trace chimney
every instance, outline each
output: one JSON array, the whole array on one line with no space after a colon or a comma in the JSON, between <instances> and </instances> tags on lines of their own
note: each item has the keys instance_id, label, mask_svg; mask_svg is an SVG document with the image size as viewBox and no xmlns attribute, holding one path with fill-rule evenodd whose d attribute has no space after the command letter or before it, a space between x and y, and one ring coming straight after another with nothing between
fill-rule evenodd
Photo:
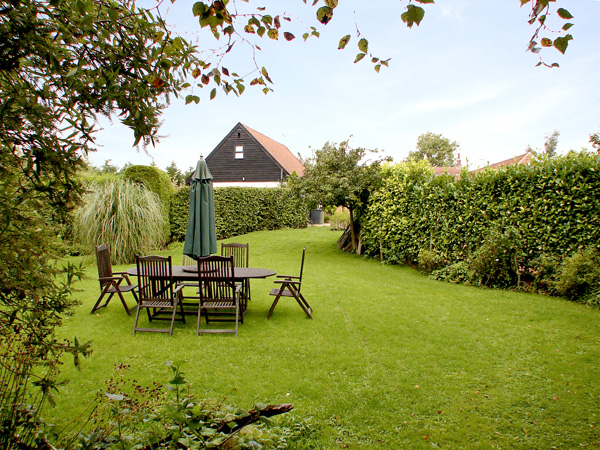
<instances>
[{"instance_id":1,"label":"chimney","mask_svg":"<svg viewBox=\"0 0 600 450\"><path fill-rule=\"evenodd\" d=\"M457 160L456 167L461 167L461 163L460 154L459 152L457 155Z\"/></svg>"}]
</instances>

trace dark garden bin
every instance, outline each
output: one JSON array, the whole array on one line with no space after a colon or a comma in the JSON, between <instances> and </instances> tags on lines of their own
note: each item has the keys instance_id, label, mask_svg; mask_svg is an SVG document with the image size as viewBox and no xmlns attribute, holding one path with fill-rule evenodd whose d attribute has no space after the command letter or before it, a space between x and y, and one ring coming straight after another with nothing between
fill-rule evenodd
<instances>
[{"instance_id":1,"label":"dark garden bin","mask_svg":"<svg viewBox=\"0 0 600 450\"><path fill-rule=\"evenodd\" d=\"M323 224L324 222L324 211L321 209L314 209L310 211L310 222L313 224Z\"/></svg>"}]
</instances>

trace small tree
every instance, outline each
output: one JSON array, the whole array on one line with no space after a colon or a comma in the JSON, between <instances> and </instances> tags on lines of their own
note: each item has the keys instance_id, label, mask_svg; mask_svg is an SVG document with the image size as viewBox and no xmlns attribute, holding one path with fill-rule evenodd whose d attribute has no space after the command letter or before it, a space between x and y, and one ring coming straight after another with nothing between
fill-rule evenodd
<instances>
[{"instance_id":1,"label":"small tree","mask_svg":"<svg viewBox=\"0 0 600 450\"><path fill-rule=\"evenodd\" d=\"M418 137L415 151L410 151L406 161L427 159L433 167L447 167L456 165L456 158L455 153L459 148L459 144L444 137L440 134L436 134L429 132L422 134Z\"/></svg>"},{"instance_id":2,"label":"small tree","mask_svg":"<svg viewBox=\"0 0 600 450\"><path fill-rule=\"evenodd\" d=\"M545 136L544 150L546 156L551 157L555 156L557 148L558 142L558 137L560 136L560 132L558 130L554 130L551 134Z\"/></svg>"},{"instance_id":3,"label":"small tree","mask_svg":"<svg viewBox=\"0 0 600 450\"><path fill-rule=\"evenodd\" d=\"M600 132L590 135L590 144L591 142L593 148L599 153L600 153Z\"/></svg>"},{"instance_id":4,"label":"small tree","mask_svg":"<svg viewBox=\"0 0 600 450\"><path fill-rule=\"evenodd\" d=\"M306 170L303 177L289 177L290 187L303 197L309 199L309 204L334 207L343 206L349 210L351 239L353 251L357 251L358 247L356 216L362 206L366 204L370 191L379 181L379 173L380 159L369 163L365 158L368 153L374 153L378 151L361 148L350 148L348 140L338 144L326 143L322 149L315 151L313 157L303 161Z\"/></svg>"},{"instance_id":5,"label":"small tree","mask_svg":"<svg viewBox=\"0 0 600 450\"><path fill-rule=\"evenodd\" d=\"M183 175L173 160L170 165L166 167L165 171L168 175L174 187L179 187L184 185L185 179Z\"/></svg>"}]
</instances>

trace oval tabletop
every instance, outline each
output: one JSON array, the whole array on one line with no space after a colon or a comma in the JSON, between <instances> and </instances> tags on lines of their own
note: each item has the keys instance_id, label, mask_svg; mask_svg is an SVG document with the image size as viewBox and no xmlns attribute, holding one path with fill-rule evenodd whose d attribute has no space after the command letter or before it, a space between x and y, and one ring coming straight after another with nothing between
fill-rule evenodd
<instances>
[{"instance_id":1,"label":"oval tabletop","mask_svg":"<svg viewBox=\"0 0 600 450\"><path fill-rule=\"evenodd\" d=\"M265 278L276 275L276 271L260 268L248 268L238 267L240 268L235 268L234 273L236 279ZM197 279L198 276L197 271L197 266L192 265L190 266L172 266L172 277L178 279ZM126 270L126 273L133 276L137 276L137 266Z\"/></svg>"}]
</instances>

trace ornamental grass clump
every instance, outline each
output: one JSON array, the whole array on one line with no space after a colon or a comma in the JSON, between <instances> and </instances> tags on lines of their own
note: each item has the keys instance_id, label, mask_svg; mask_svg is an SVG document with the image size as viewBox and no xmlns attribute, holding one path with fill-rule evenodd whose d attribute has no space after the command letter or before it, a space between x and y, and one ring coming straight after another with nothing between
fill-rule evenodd
<instances>
[{"instance_id":1,"label":"ornamental grass clump","mask_svg":"<svg viewBox=\"0 0 600 450\"><path fill-rule=\"evenodd\" d=\"M105 181L91 183L87 192L83 197L83 205L76 211L75 228L76 240L85 248L91 249L101 244L105 243L110 246L113 263L120 264L133 262L136 254L143 254L151 250L157 249L164 245L164 233L165 221L160 201L157 195L143 186L124 179L115 178Z\"/></svg>"}]
</instances>

